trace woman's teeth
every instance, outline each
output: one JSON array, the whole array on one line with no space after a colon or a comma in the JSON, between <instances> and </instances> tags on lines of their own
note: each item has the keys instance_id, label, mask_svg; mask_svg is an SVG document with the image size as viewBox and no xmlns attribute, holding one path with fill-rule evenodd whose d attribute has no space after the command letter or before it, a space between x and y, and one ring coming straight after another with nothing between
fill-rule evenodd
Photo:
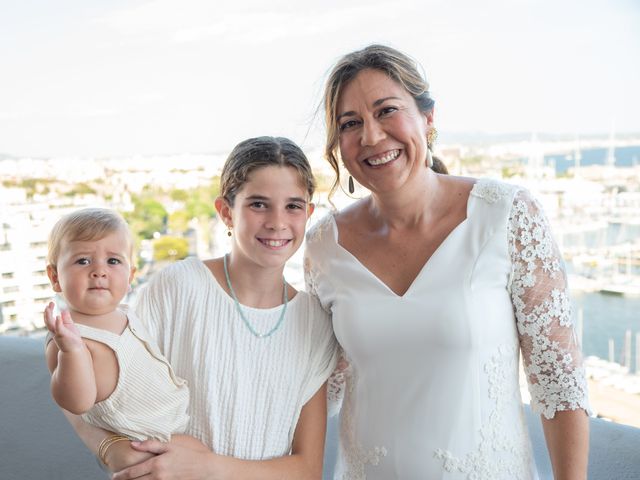
<instances>
[{"instance_id":1,"label":"woman's teeth","mask_svg":"<svg viewBox=\"0 0 640 480\"><path fill-rule=\"evenodd\" d=\"M382 165L396 159L400 155L400 150L393 150L380 157L372 157L367 159L367 163L374 166Z\"/></svg>"}]
</instances>

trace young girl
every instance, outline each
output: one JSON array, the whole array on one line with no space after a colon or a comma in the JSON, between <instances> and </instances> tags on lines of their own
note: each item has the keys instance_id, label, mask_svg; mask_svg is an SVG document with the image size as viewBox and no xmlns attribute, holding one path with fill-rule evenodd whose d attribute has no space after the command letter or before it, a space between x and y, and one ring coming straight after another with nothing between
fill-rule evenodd
<instances>
[{"instance_id":1,"label":"young girl","mask_svg":"<svg viewBox=\"0 0 640 480\"><path fill-rule=\"evenodd\" d=\"M89 208L76 211L59 220L50 233L47 272L54 290L62 295L69 310L54 318L52 302L46 309L45 320L50 333L47 340L46 359L52 373L51 388L55 401L67 411L81 415L87 423L119 433L110 442L129 439L145 440L151 438L168 441L173 433L185 431L188 420L187 410L189 394L186 382L176 376L168 362L160 353L135 315L120 304L128 291L135 269L132 265L132 237L123 218L112 210ZM103 443L100 454L110 445Z\"/></svg>"},{"instance_id":2,"label":"young girl","mask_svg":"<svg viewBox=\"0 0 640 480\"><path fill-rule=\"evenodd\" d=\"M183 444L179 438L167 443L152 441L131 444L137 450L159 455L113 476L114 480L137 478L197 479L290 478L321 478L326 416L326 380L336 364L336 345L329 318L314 298L291 287L283 277L284 264L302 244L307 219L314 209L310 202L315 186L310 166L302 151L292 141L282 138L261 137L247 140L236 146L224 166L221 179L221 195L216 201L216 207L232 238L231 252L223 257L206 261L190 258L172 265L154 275L137 299L136 310L180 377L186 378L192 388L189 410L191 416L187 432L211 447L212 452L201 452ZM74 427L92 449L107 434L90 429L75 420ZM127 442L114 444L109 453L115 457L126 454Z\"/></svg>"}]
</instances>

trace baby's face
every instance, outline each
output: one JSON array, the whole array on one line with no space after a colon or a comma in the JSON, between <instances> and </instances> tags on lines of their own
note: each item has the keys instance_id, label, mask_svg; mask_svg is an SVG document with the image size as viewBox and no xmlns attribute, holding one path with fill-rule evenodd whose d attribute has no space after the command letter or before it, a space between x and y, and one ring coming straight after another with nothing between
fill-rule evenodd
<instances>
[{"instance_id":1,"label":"baby's face","mask_svg":"<svg viewBox=\"0 0 640 480\"><path fill-rule=\"evenodd\" d=\"M114 310L126 295L135 270L130 264L130 258L131 248L127 234L123 231L114 231L101 239L89 241L73 241L64 243L58 259L56 271L51 280L55 291L61 293L71 310L88 315L98 315L108 313Z\"/></svg>"}]
</instances>

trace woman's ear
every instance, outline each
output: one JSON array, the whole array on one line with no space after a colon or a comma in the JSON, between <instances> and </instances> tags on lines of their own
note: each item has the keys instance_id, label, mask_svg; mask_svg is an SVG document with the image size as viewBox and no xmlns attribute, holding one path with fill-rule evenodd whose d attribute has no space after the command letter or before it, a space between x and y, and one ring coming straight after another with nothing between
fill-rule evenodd
<instances>
[{"instance_id":1,"label":"woman's ear","mask_svg":"<svg viewBox=\"0 0 640 480\"><path fill-rule=\"evenodd\" d=\"M231 208L228 203L224 198L219 196L215 200L214 205L220 217L227 227L232 227L233 225L232 217L231 212Z\"/></svg>"}]
</instances>

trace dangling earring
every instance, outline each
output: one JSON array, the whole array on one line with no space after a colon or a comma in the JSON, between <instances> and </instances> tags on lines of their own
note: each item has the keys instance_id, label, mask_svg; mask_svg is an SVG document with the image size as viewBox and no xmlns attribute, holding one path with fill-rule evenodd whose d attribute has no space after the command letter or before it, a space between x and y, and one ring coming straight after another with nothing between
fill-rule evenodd
<instances>
[{"instance_id":1,"label":"dangling earring","mask_svg":"<svg viewBox=\"0 0 640 480\"><path fill-rule=\"evenodd\" d=\"M432 153L433 147L438 135L436 128L432 127L429 131L427 135L427 149L428 147L427 154L426 163L428 168L433 168L433 158Z\"/></svg>"},{"instance_id":2,"label":"dangling earring","mask_svg":"<svg viewBox=\"0 0 640 480\"><path fill-rule=\"evenodd\" d=\"M232 236L232 228L231 226L227 226L227 236L230 237Z\"/></svg>"},{"instance_id":3,"label":"dangling earring","mask_svg":"<svg viewBox=\"0 0 640 480\"><path fill-rule=\"evenodd\" d=\"M426 165L428 168L432 168L433 166L433 159L431 151L429 147L428 146L426 157Z\"/></svg>"},{"instance_id":4,"label":"dangling earring","mask_svg":"<svg viewBox=\"0 0 640 480\"><path fill-rule=\"evenodd\" d=\"M349 174L348 183L348 190L350 194L354 194L355 190L353 177L350 175Z\"/></svg>"}]
</instances>

